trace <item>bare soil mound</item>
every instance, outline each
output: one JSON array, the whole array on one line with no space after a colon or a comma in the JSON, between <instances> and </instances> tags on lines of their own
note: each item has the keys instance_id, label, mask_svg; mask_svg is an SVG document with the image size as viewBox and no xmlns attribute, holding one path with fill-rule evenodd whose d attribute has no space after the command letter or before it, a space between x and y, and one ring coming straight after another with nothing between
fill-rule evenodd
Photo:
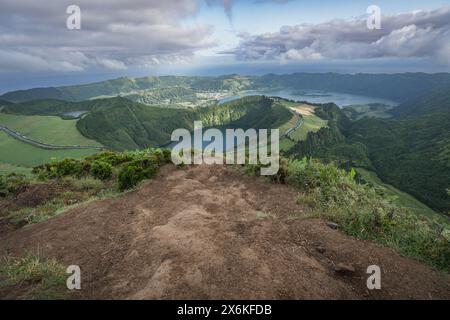
<instances>
[{"instance_id":1,"label":"bare soil mound","mask_svg":"<svg viewBox=\"0 0 450 320\"><path fill-rule=\"evenodd\" d=\"M47 257L53 257L68 265L80 265L82 272L82 288L79 298L146 299L390 299L394 298L435 299L450 299L450 282L448 276L442 275L419 263L396 254L392 250L346 236L323 221L306 217L307 208L296 202L298 192L284 185L271 184L260 178L242 176L233 168L221 166L194 166L182 171L171 166L165 166L156 179L136 190L117 198L82 205L48 221L0 236L0 250L19 255L24 252L38 252ZM381 290L368 290L366 268L374 263L382 269ZM350 270L340 270L340 264L348 265Z\"/></svg>"}]
</instances>

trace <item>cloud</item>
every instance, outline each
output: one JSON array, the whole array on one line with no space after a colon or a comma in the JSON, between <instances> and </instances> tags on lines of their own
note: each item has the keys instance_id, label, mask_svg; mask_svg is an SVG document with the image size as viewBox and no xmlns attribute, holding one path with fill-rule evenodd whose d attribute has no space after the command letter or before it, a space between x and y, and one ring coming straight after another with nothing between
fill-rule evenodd
<instances>
[{"instance_id":1,"label":"cloud","mask_svg":"<svg viewBox=\"0 0 450 320\"><path fill-rule=\"evenodd\" d=\"M83 53L77 52L68 52L64 54L60 52L53 52L41 49L27 50L22 51L18 50L0 49L0 70L5 71L57 71L66 72L83 71L85 66L88 64L89 60ZM52 54L56 58L49 59Z\"/></svg>"},{"instance_id":2,"label":"cloud","mask_svg":"<svg viewBox=\"0 0 450 320\"><path fill-rule=\"evenodd\" d=\"M167 56L176 61L185 61L184 57L191 57L196 50L208 48L214 44L209 38L213 30L211 26L204 24L184 24L184 19L194 16L199 10L199 0L109 0L108 2L96 0L77 0L76 4L81 8L81 30L67 30L66 23L68 16L66 12L67 7L73 4L73 0L55 0L39 1L17 0L0 0L0 71L22 70L33 71L80 71L95 68L121 70L141 61L165 61Z\"/></svg>"},{"instance_id":3,"label":"cloud","mask_svg":"<svg viewBox=\"0 0 450 320\"><path fill-rule=\"evenodd\" d=\"M335 20L318 24L306 24L282 27L278 32L255 35L241 34L241 41L238 47L231 51L240 60L278 60L282 62L317 59L361 59L384 58L432 58L441 63L448 63L448 58L450 38L450 7L444 7L431 11L417 11L409 13L382 16L382 30L369 30L366 25L366 19L362 17L351 21Z\"/></svg>"}]
</instances>

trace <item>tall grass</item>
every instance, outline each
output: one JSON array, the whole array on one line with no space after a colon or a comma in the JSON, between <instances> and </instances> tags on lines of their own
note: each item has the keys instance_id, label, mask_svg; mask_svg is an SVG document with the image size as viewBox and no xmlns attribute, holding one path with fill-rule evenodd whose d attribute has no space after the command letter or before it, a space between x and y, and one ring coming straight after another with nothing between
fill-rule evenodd
<instances>
[{"instance_id":1,"label":"tall grass","mask_svg":"<svg viewBox=\"0 0 450 320\"><path fill-rule=\"evenodd\" d=\"M398 207L395 203L377 193L375 189L367 185L359 184L355 181L355 170L347 172L338 168L332 164L324 164L316 160L305 158L301 160L282 161L278 177L282 177L284 181L302 191L299 201L308 205L312 208L314 215L338 223L346 234L378 243L392 248L402 254L426 263L444 272L450 272L450 240L448 236L450 229L450 223L444 219L432 221L423 217L418 216L407 209ZM247 172L258 172L258 170L247 170Z\"/></svg>"},{"instance_id":2,"label":"tall grass","mask_svg":"<svg viewBox=\"0 0 450 320\"><path fill-rule=\"evenodd\" d=\"M68 297L69 292L66 286L66 281L67 277L64 266L59 263L54 259L45 259L41 258L37 255L28 255L21 257L13 257L8 255L0 258L0 290L9 289L14 288L20 299L63 299Z\"/></svg>"}]
</instances>

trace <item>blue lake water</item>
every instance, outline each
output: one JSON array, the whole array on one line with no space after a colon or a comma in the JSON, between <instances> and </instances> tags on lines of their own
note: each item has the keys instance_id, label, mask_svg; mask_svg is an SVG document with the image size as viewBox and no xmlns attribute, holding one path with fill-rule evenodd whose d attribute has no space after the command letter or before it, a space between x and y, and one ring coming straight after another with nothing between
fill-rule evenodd
<instances>
[{"instance_id":1,"label":"blue lake water","mask_svg":"<svg viewBox=\"0 0 450 320\"><path fill-rule=\"evenodd\" d=\"M218 129L221 133L223 137L221 148L220 147L215 151L219 152L223 152L232 148L232 146L227 147L226 138L226 129L228 128L222 127L218 127L214 129ZM173 141L163 146L166 148L172 149L175 146L180 142L177 141ZM202 141L202 149L204 149L214 141L214 138L213 141ZM191 145L193 149L194 147L194 132L191 132ZM203 130L201 131L197 131L197 133L200 137L207 130L210 128L203 128ZM235 137L234 141L233 146L237 146L239 141Z\"/></svg>"},{"instance_id":2,"label":"blue lake water","mask_svg":"<svg viewBox=\"0 0 450 320\"><path fill-rule=\"evenodd\" d=\"M363 96L351 94L343 93L330 92L307 90L292 90L286 89L284 90L256 90L246 91L239 95L230 96L220 100L219 103L221 104L241 98L245 96L258 95L275 96L291 100L300 101L306 101L312 103L328 103L332 102L341 107L352 105L356 105L374 103L380 103L393 106L399 105L394 101L386 99L374 97Z\"/></svg>"},{"instance_id":3,"label":"blue lake water","mask_svg":"<svg viewBox=\"0 0 450 320\"><path fill-rule=\"evenodd\" d=\"M380 98L341 93L319 91L293 90L286 89L284 90L251 90L243 92L238 95L232 95L219 100L219 105L228 102L247 96L258 95L273 96L296 101L304 101L312 103L334 103L341 108L350 105L362 105L372 103L380 103L393 106L398 106L397 102L391 100ZM167 148L172 148L179 143L177 142L171 142L163 146ZM222 150L217 150L219 153L229 149L224 141ZM203 149L211 143L212 142L203 142ZM222 132L225 136L225 128L218 128ZM193 133L191 142L193 146Z\"/></svg>"}]
</instances>

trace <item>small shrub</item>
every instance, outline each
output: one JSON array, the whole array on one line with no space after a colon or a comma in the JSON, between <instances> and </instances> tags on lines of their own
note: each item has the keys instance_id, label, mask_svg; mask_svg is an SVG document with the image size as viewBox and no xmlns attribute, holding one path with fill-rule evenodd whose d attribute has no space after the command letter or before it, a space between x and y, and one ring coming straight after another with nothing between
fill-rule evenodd
<instances>
[{"instance_id":1,"label":"small shrub","mask_svg":"<svg viewBox=\"0 0 450 320\"><path fill-rule=\"evenodd\" d=\"M141 169L134 166L128 165L123 168L120 172L118 177L119 181L119 188L121 191L129 189L137 185L141 178Z\"/></svg>"},{"instance_id":2,"label":"small shrub","mask_svg":"<svg viewBox=\"0 0 450 320\"><path fill-rule=\"evenodd\" d=\"M280 157L279 162L279 169L277 173L273 175L266 176L267 178L273 182L280 183L286 183L287 181L289 164L289 160L285 158ZM246 163L243 167L243 173L252 176L256 176L260 175L261 169L265 167L269 167L269 165L262 165L261 163L255 164L250 164Z\"/></svg>"},{"instance_id":3,"label":"small shrub","mask_svg":"<svg viewBox=\"0 0 450 320\"><path fill-rule=\"evenodd\" d=\"M159 167L157 161L153 159L148 158L148 159L134 161L126 166L120 171L119 176L119 189L123 191L134 187L140 182L145 179L149 179L153 177L157 172Z\"/></svg>"},{"instance_id":4,"label":"small shrub","mask_svg":"<svg viewBox=\"0 0 450 320\"><path fill-rule=\"evenodd\" d=\"M7 193L7 185L6 180L1 174L0 176L0 197L3 196L3 197L7 195L8 191Z\"/></svg>"},{"instance_id":5,"label":"small shrub","mask_svg":"<svg viewBox=\"0 0 450 320\"><path fill-rule=\"evenodd\" d=\"M71 175L76 176L80 176L82 175L84 171L84 167L81 161L74 159L70 159L68 158L56 163L55 165L56 171L57 176L67 176Z\"/></svg>"},{"instance_id":6,"label":"small shrub","mask_svg":"<svg viewBox=\"0 0 450 320\"><path fill-rule=\"evenodd\" d=\"M121 153L109 151L107 152L102 152L91 156L86 158L86 161L90 163L92 162L99 161L107 163L111 165L112 166L116 166L133 160L133 157L127 152L123 152Z\"/></svg>"},{"instance_id":7,"label":"small shrub","mask_svg":"<svg viewBox=\"0 0 450 320\"><path fill-rule=\"evenodd\" d=\"M0 176L0 193L4 196L15 194L21 190L22 188L30 183L29 179L24 175L22 174L18 174L12 173L4 177L5 176Z\"/></svg>"},{"instance_id":8,"label":"small shrub","mask_svg":"<svg viewBox=\"0 0 450 320\"><path fill-rule=\"evenodd\" d=\"M111 177L112 175L112 168L111 164L105 162L99 161L94 161L91 167L91 172L94 177L98 179L105 180Z\"/></svg>"}]
</instances>

